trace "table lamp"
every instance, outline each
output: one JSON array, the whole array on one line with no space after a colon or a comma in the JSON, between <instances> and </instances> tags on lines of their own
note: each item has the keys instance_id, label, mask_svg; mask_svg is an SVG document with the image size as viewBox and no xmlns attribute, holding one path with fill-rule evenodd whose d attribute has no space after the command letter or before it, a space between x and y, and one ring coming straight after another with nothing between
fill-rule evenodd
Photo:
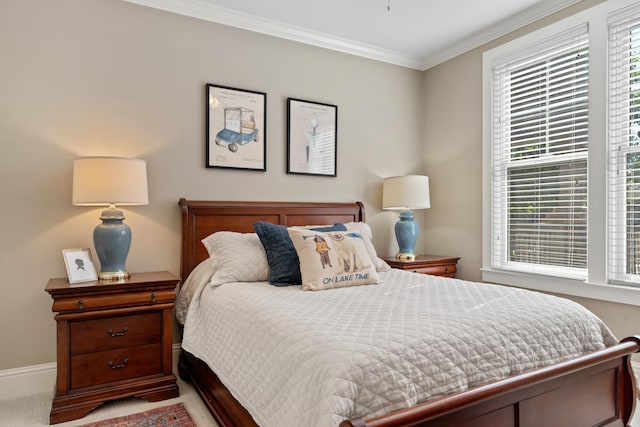
<instances>
[{"instance_id":1,"label":"table lamp","mask_svg":"<svg viewBox=\"0 0 640 427\"><path fill-rule=\"evenodd\" d=\"M412 175L406 176L390 177L383 179L383 209L396 210L401 210L399 220L395 225L395 233L399 248L399 252L396 256L397 259L404 260L415 260L414 248L419 232L419 228L418 224L414 219L414 215L411 209L423 209L430 208L429 181L428 176Z\"/></svg>"},{"instance_id":2,"label":"table lamp","mask_svg":"<svg viewBox=\"0 0 640 427\"><path fill-rule=\"evenodd\" d=\"M73 192L72 201L73 205L86 206L110 206L100 214L102 222L96 227L93 234L94 246L101 265L101 270L98 274L99 280L117 280L126 278L130 275L126 271L125 265L131 242L131 229L123 222L124 218L122 210L116 209L116 205L148 205L148 197L146 167L146 161L139 159L115 157L86 157L74 160L73 173Z\"/></svg>"}]
</instances>

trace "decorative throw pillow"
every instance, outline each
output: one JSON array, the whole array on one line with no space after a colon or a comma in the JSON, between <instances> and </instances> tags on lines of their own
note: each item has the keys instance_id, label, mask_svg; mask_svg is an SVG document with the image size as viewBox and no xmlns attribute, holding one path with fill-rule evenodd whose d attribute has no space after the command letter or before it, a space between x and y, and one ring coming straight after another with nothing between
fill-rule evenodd
<instances>
[{"instance_id":1,"label":"decorative throw pillow","mask_svg":"<svg viewBox=\"0 0 640 427\"><path fill-rule=\"evenodd\" d=\"M212 286L218 286L224 283L237 282L251 282L266 281L269 276L269 267L264 249L256 233L241 233L225 231L219 231L203 239L202 241L210 256L214 271L210 282Z\"/></svg>"},{"instance_id":2,"label":"decorative throw pillow","mask_svg":"<svg viewBox=\"0 0 640 427\"><path fill-rule=\"evenodd\" d=\"M289 228L288 232L299 258L303 290L320 290L359 285L372 284L379 282L377 273L365 247L363 235L355 232L319 232L309 229Z\"/></svg>"},{"instance_id":3,"label":"decorative throw pillow","mask_svg":"<svg viewBox=\"0 0 640 427\"><path fill-rule=\"evenodd\" d=\"M264 248L270 270L268 281L273 285L278 286L282 286L297 285L301 284L301 277L298 256L289 236L287 232L287 227L283 225L278 225L263 221L254 223L254 228ZM341 223L336 223L332 226L320 227L314 227L313 230L322 232L325 231L346 231L346 227Z\"/></svg>"},{"instance_id":4,"label":"decorative throw pillow","mask_svg":"<svg viewBox=\"0 0 640 427\"><path fill-rule=\"evenodd\" d=\"M350 222L345 224L347 230L359 233L366 237L365 242L365 246L369 255L371 259L374 263L377 272L391 271L391 267L382 259L378 257L375 249L372 242L373 238L371 228L367 223L363 222Z\"/></svg>"}]
</instances>

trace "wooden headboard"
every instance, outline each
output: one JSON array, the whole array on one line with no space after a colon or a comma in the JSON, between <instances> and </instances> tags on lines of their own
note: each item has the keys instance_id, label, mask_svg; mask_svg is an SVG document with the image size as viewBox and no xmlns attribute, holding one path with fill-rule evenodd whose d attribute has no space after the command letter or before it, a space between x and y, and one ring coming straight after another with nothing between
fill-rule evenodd
<instances>
[{"instance_id":1,"label":"wooden headboard","mask_svg":"<svg viewBox=\"0 0 640 427\"><path fill-rule=\"evenodd\" d=\"M178 203L182 212L181 278L184 282L192 270L202 261L207 258L208 254L201 240L212 233L219 231L233 231L247 233L254 232L253 224L258 221L267 221L272 223L291 226L300 225L317 225L332 224L338 222L365 221L364 205L360 202L346 203L281 202L214 201L194 201L181 198Z\"/></svg>"}]
</instances>

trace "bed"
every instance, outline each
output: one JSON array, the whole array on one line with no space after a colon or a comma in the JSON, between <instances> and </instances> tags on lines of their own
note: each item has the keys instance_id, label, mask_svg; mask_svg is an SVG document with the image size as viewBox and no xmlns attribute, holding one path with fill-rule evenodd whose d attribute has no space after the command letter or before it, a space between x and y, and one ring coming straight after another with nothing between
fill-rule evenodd
<instances>
[{"instance_id":1,"label":"bed","mask_svg":"<svg viewBox=\"0 0 640 427\"><path fill-rule=\"evenodd\" d=\"M339 422L341 427L424 426L564 426L627 425L635 407L635 383L630 366L630 355L640 349L640 337L628 337L617 343L563 361L471 387L370 417L366 416L350 417ZM365 215L362 203L221 202L217 201L193 201L180 199L179 204L182 211L182 237L181 276L184 283L190 275L209 255L201 240L218 231L232 231L242 233L254 233L253 223L261 221L290 226L320 225L337 223L364 222ZM179 362L179 375L192 383L220 426L257 426L254 415L236 400L233 391L238 385L230 384L225 385L203 360L183 348ZM441 286L462 289L498 286L485 284L457 283L454 279L436 278L441 281L454 280ZM376 285L345 288L345 294L369 288L381 293L383 288ZM218 288L240 292L241 286L226 286ZM257 292L262 289L256 283L245 286ZM418 276L413 273L394 271L381 274L393 275L401 273ZM313 294L339 294L333 291L320 291ZM410 286L420 288L423 282ZM246 402L245 406L252 407L251 402ZM247 351L257 353L255 348Z\"/></svg>"}]
</instances>

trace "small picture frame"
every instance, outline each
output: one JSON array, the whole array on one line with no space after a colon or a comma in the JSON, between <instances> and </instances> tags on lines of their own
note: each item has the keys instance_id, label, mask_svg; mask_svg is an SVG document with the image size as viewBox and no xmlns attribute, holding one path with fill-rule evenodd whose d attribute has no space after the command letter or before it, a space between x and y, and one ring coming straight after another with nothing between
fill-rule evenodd
<instances>
[{"instance_id":1,"label":"small picture frame","mask_svg":"<svg viewBox=\"0 0 640 427\"><path fill-rule=\"evenodd\" d=\"M228 168L261 171L266 171L266 93L240 89L210 84L206 84L206 168Z\"/></svg>"},{"instance_id":2,"label":"small picture frame","mask_svg":"<svg viewBox=\"0 0 640 427\"><path fill-rule=\"evenodd\" d=\"M66 249L62 250L69 283L74 283L91 281L95 281L98 279L96 270L92 261L91 253L89 248L76 248L72 249Z\"/></svg>"},{"instance_id":3,"label":"small picture frame","mask_svg":"<svg viewBox=\"0 0 640 427\"><path fill-rule=\"evenodd\" d=\"M335 177L337 176L337 122L338 109L337 105L287 98L287 174L317 175Z\"/></svg>"}]
</instances>

